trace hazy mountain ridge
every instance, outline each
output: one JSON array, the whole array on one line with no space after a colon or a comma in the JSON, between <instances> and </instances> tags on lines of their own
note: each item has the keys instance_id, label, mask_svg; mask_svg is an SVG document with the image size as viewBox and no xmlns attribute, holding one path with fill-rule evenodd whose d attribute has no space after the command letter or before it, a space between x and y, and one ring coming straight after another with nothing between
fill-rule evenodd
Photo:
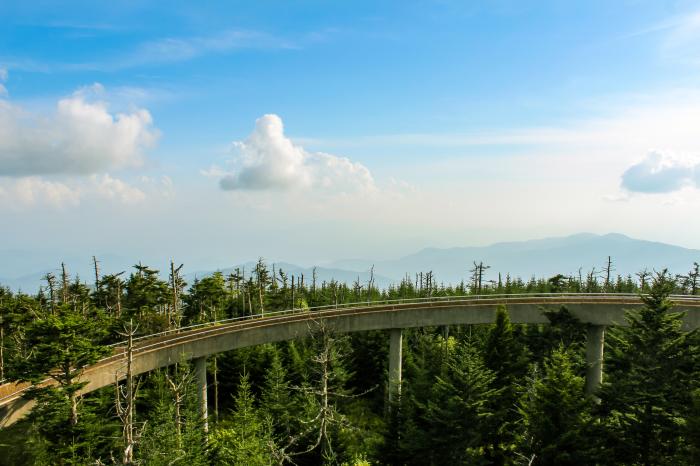
<instances>
[{"instance_id":1,"label":"hazy mountain ridge","mask_svg":"<svg viewBox=\"0 0 700 466\"><path fill-rule=\"evenodd\" d=\"M700 250L690 249L664 243L635 239L616 233L601 235L582 233L569 236L510 242L502 242L480 247L425 248L415 253L393 260L375 261L360 259L344 259L325 264L316 268L318 282L334 280L350 283L358 280L365 285L369 279L369 269L374 264L374 278L377 285L384 288L399 281L408 274L413 278L416 273L432 270L438 282L454 284L468 279L474 261L490 266L486 273L486 279L496 279L499 273L528 278L532 276L549 277L559 273L576 276L580 270L584 275L592 270L601 271L609 255L613 259L614 275L633 274L643 269L656 270L667 268L674 273L686 273L695 261L700 262ZM56 265L52 267L37 268L38 272L21 274L17 277L0 278L1 285L34 293L42 283L42 277L49 271L55 274L60 273ZM271 262L267 264L277 270L281 268L289 275L304 276L305 283L311 283L314 267L305 267L281 261ZM76 263L66 262L69 272L79 274L82 280L92 284L91 258L82 258ZM114 273L122 270L131 271L130 262L118 256L106 255L103 264L103 273ZM5 265L2 272L6 275L12 261L21 259L21 253L13 251L8 255L0 250L0 259ZM218 270L212 269L185 273L184 278L190 284L197 278L202 278ZM218 269L225 274L232 272L236 267L245 268L247 276L255 267L254 261ZM37 263L33 257L32 266Z\"/></svg>"},{"instance_id":2,"label":"hazy mountain ridge","mask_svg":"<svg viewBox=\"0 0 700 466\"><path fill-rule=\"evenodd\" d=\"M348 270L337 268L332 268L319 266L314 268L316 269L316 278L318 285L324 281L328 282L332 280L336 280L341 282L352 283L359 279L361 284L365 285L368 281L370 277L369 266L367 270ZM311 284L313 277L313 271L314 267L304 267L285 262L273 262L267 264L271 270L274 265L278 279L281 268L291 281L292 274L296 278L300 278L303 274L304 284ZM237 267L246 274L246 278L250 276L255 266L255 262L248 262L237 266L219 269L225 276L230 273L234 272ZM374 282L378 287L386 288L397 280L374 273ZM192 283L195 279L200 279L214 273L216 271L197 271L199 272L188 273L183 276L188 283Z\"/></svg>"},{"instance_id":3,"label":"hazy mountain ridge","mask_svg":"<svg viewBox=\"0 0 700 466\"><path fill-rule=\"evenodd\" d=\"M592 270L601 271L608 257L612 257L614 274L626 275L635 273L645 268L649 270L668 268L672 273L686 273L695 261L700 261L700 250L689 249L663 243L635 239L616 233L601 235L583 233L564 237L557 237L518 242L504 242L482 247L428 248L396 260L375 262L375 272L397 279L408 273L432 270L439 282L456 283L463 279L467 280L474 261L490 266L486 274L488 279L496 278L499 273L528 278L534 275L547 277L557 274L577 275L580 267L582 275ZM367 260L365 267L370 266ZM331 262L330 266L338 265Z\"/></svg>"}]
</instances>

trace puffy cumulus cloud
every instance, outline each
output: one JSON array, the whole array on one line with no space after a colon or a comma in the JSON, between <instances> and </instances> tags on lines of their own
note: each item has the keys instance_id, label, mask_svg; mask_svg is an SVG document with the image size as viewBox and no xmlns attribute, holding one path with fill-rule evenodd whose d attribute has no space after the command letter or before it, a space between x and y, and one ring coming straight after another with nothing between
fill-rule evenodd
<instances>
[{"instance_id":1,"label":"puffy cumulus cloud","mask_svg":"<svg viewBox=\"0 0 700 466\"><path fill-rule=\"evenodd\" d=\"M700 171L700 162L675 157L652 150L643 160L629 167L622 175L621 184L624 189L630 192L649 193L668 193L676 191L688 186L700 186L698 175Z\"/></svg>"},{"instance_id":2,"label":"puffy cumulus cloud","mask_svg":"<svg viewBox=\"0 0 700 466\"><path fill-rule=\"evenodd\" d=\"M375 188L374 180L369 170L363 165L352 161L346 158L318 152L309 152L292 142L284 133L283 123L279 115L269 114L257 119L254 131L246 140L233 143L236 156L232 162L234 168L230 173L214 167L202 173L220 178L220 187L225 190L261 190L326 189L341 192L351 192L371 190Z\"/></svg>"},{"instance_id":3,"label":"puffy cumulus cloud","mask_svg":"<svg viewBox=\"0 0 700 466\"><path fill-rule=\"evenodd\" d=\"M141 166L143 162L143 151L157 141L158 131L154 128L150 112L141 108L128 113L111 114L106 103L92 98L102 92L102 86L96 85L81 89L70 96L58 101L55 112L48 116L32 114L6 100L0 100L0 175L15 177L54 174L91 174L113 169Z\"/></svg>"}]
</instances>

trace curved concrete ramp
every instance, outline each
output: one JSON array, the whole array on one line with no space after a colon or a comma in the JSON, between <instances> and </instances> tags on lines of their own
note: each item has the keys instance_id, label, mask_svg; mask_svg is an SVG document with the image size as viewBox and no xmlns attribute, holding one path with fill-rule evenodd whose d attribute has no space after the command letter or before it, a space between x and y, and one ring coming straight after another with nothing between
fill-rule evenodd
<instances>
[{"instance_id":1,"label":"curved concrete ramp","mask_svg":"<svg viewBox=\"0 0 700 466\"><path fill-rule=\"evenodd\" d=\"M535 324L548 323L542 309L556 309L564 305L580 320L593 326L624 325L624 311L639 308L642 303L637 295L603 294L548 294L543 295L519 295L456 297L364 304L314 310L285 311L243 319L234 319L147 337L139 338L134 349L132 370L135 375L177 363L183 359L193 359L245 347L300 338L308 335L322 321L326 327L341 333L361 331L436 326L493 323L498 305L506 305L513 323ZM114 354L85 369L81 379L88 382L81 393L88 393L114 383L117 377L123 378L125 363L125 348L117 345ZM17 421L31 409L32 404L21 397L29 385L11 383L0 386L0 426L7 426ZM686 311L684 324L687 329L700 327L700 297L678 297L673 298L675 311Z\"/></svg>"}]
</instances>

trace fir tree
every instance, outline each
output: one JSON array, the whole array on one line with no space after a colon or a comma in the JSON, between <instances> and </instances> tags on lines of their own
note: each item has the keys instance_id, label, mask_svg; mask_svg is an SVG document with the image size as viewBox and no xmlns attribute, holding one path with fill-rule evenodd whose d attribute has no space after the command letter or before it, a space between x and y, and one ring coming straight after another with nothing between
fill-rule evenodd
<instances>
[{"instance_id":1,"label":"fir tree","mask_svg":"<svg viewBox=\"0 0 700 466\"><path fill-rule=\"evenodd\" d=\"M235 408L230 421L221 423L211 435L211 442L213 446L215 464L224 465L238 465L263 466L272 464L272 439L269 418L262 413L254 404L254 398L247 375L243 374L235 399Z\"/></svg>"},{"instance_id":2,"label":"fir tree","mask_svg":"<svg viewBox=\"0 0 700 466\"><path fill-rule=\"evenodd\" d=\"M493 412L484 433L488 444L486 456L495 464L503 463L509 449L511 449L515 438L515 425L519 422L520 418L517 408L517 402L521 393L521 383L527 374L529 360L527 351L523 344L515 337L513 327L510 321L508 313L504 306L499 306L496 312L496 320L487 337L484 352L484 358L485 366L493 372L494 376L492 386L495 390L490 408Z\"/></svg>"},{"instance_id":3,"label":"fir tree","mask_svg":"<svg viewBox=\"0 0 700 466\"><path fill-rule=\"evenodd\" d=\"M572 367L569 353L561 346L544 361L544 370L541 378L535 373L531 379L529 386L520 403L520 411L523 421L523 427L519 444L519 456L526 459L529 464L538 465L573 465L590 464L588 427L591 421L590 402L584 395L584 379L576 375Z\"/></svg>"},{"instance_id":4,"label":"fir tree","mask_svg":"<svg viewBox=\"0 0 700 466\"><path fill-rule=\"evenodd\" d=\"M430 460L430 464L474 464L485 463L484 459L485 441L484 437L488 419L492 414L490 410L491 402L496 392L492 387L494 374L484 366L475 349L465 344L459 344L449 360L446 375L437 378L431 396L428 400L425 415L430 436L429 450L422 453Z\"/></svg>"},{"instance_id":5,"label":"fir tree","mask_svg":"<svg viewBox=\"0 0 700 466\"><path fill-rule=\"evenodd\" d=\"M698 384L696 374L697 346L693 344L695 331L689 334L681 330L682 314L671 312L672 303L667 299L675 285L664 270L654 278L648 295L642 295L644 306L640 311L626 313L628 327L616 329L610 332L608 342L609 354L606 364L608 375L600 393L602 401L601 411L607 418L614 460L621 464L669 464L685 446L681 433L684 429L685 416L692 405L691 392Z\"/></svg>"}]
</instances>

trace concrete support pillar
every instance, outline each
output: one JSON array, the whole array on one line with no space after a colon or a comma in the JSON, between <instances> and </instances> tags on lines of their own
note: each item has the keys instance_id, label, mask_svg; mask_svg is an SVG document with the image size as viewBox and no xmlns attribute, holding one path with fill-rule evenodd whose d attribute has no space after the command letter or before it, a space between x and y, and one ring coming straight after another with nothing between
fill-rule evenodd
<instances>
[{"instance_id":1,"label":"concrete support pillar","mask_svg":"<svg viewBox=\"0 0 700 466\"><path fill-rule=\"evenodd\" d=\"M587 395L594 395L597 391L603 380L603 364L604 346L605 326L599 325L589 325L587 331L586 354L587 369L585 390Z\"/></svg>"},{"instance_id":2,"label":"concrete support pillar","mask_svg":"<svg viewBox=\"0 0 700 466\"><path fill-rule=\"evenodd\" d=\"M402 329L390 329L389 367L389 390L388 395L390 404L396 400L397 402L401 392L402 370Z\"/></svg>"},{"instance_id":3,"label":"concrete support pillar","mask_svg":"<svg viewBox=\"0 0 700 466\"><path fill-rule=\"evenodd\" d=\"M206 357L201 357L193 360L195 372L195 378L197 385L197 392L199 400L201 420L202 418L204 432L208 434L208 411L207 388L207 371L206 367L207 359Z\"/></svg>"}]
</instances>

